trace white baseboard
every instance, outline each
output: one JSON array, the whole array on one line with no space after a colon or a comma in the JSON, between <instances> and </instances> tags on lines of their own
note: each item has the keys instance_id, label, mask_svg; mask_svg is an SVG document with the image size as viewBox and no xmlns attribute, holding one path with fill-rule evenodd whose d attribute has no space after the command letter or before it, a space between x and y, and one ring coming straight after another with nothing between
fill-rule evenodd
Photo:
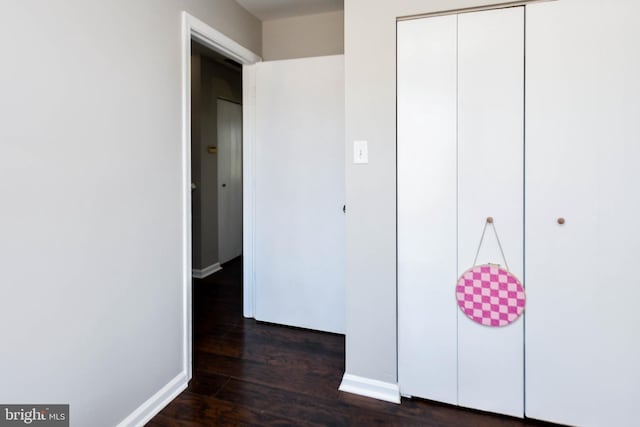
<instances>
[{"instance_id":1,"label":"white baseboard","mask_svg":"<svg viewBox=\"0 0 640 427\"><path fill-rule=\"evenodd\" d=\"M139 427L143 426L148 422L183 391L188 387L188 377L184 371L179 374L156 393L141 405L122 421L116 427Z\"/></svg>"},{"instance_id":2,"label":"white baseboard","mask_svg":"<svg viewBox=\"0 0 640 427\"><path fill-rule=\"evenodd\" d=\"M342 381L339 387L340 391L351 393L364 396L386 401L399 404L401 401L400 392L398 384L384 382L363 377L353 375L345 373Z\"/></svg>"},{"instance_id":3,"label":"white baseboard","mask_svg":"<svg viewBox=\"0 0 640 427\"><path fill-rule=\"evenodd\" d=\"M222 268L220 264L216 263L212 265L205 268L201 270L196 269L192 269L192 276L197 279L203 279L221 270Z\"/></svg>"}]
</instances>

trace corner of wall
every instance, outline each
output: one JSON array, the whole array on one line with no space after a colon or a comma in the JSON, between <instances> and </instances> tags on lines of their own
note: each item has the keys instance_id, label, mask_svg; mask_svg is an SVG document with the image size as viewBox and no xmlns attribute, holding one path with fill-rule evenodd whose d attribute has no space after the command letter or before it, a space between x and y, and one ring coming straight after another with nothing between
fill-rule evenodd
<instances>
[{"instance_id":1,"label":"corner of wall","mask_svg":"<svg viewBox=\"0 0 640 427\"><path fill-rule=\"evenodd\" d=\"M139 427L143 426L147 423L183 391L187 388L189 380L187 373L182 370L180 373L146 401L143 403L116 426L119 427Z\"/></svg>"}]
</instances>

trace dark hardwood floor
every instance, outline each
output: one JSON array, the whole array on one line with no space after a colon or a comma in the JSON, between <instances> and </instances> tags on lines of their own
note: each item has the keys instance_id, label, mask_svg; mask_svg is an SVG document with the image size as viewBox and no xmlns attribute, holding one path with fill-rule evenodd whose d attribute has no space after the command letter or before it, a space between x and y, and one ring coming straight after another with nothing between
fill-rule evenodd
<instances>
[{"instance_id":1,"label":"dark hardwood floor","mask_svg":"<svg viewBox=\"0 0 640 427\"><path fill-rule=\"evenodd\" d=\"M344 336L259 323L242 317L241 280L241 259L236 259L223 266L223 270L203 280L194 280L193 288L194 328L194 366L193 379L186 390L149 422L147 426L361 426L517 427L549 425L460 409L427 401L403 399L401 406L340 392L338 388L344 369Z\"/></svg>"}]
</instances>

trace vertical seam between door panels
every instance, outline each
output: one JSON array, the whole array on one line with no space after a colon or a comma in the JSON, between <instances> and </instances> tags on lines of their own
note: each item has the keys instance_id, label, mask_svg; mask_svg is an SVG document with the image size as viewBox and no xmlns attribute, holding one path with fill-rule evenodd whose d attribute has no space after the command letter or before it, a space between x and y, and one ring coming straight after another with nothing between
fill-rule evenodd
<instances>
[{"instance_id":1,"label":"vertical seam between door panels","mask_svg":"<svg viewBox=\"0 0 640 427\"><path fill-rule=\"evenodd\" d=\"M399 234L398 236L399 225L398 190L399 192L398 174L398 147L399 143L398 138L398 23L396 20L395 31L395 84L395 111L395 124L396 136L395 153L396 157L395 161L396 171L395 169L396 187L395 201L396 203L396 225L395 229L396 235L395 261L396 265L396 382L401 393L401 389L399 381L399 334L400 330L399 319L399 259L398 251L399 245Z\"/></svg>"},{"instance_id":2,"label":"vertical seam between door panels","mask_svg":"<svg viewBox=\"0 0 640 427\"><path fill-rule=\"evenodd\" d=\"M527 7L523 5L523 120L523 156L522 160L523 164L523 197L522 201L523 205L522 240L523 238L522 255L523 281L526 293L526 283L527 285L526 275L526 189L526 122L527 72ZM522 373L523 383L523 417L526 417L526 327L526 311L523 315L523 340L522 344L523 352L523 369Z\"/></svg>"},{"instance_id":3,"label":"vertical seam between door panels","mask_svg":"<svg viewBox=\"0 0 640 427\"><path fill-rule=\"evenodd\" d=\"M456 15L456 105L456 159L456 277L459 269L459 30L459 15ZM460 381L459 364L459 314L456 306L455 316L456 314L456 403L460 405L459 398Z\"/></svg>"}]
</instances>

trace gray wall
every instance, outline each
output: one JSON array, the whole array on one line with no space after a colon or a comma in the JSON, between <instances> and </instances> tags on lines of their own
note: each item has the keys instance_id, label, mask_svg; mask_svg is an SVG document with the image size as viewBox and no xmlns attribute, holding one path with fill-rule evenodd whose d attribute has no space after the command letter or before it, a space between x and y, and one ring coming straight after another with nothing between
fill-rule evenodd
<instances>
[{"instance_id":1,"label":"gray wall","mask_svg":"<svg viewBox=\"0 0 640 427\"><path fill-rule=\"evenodd\" d=\"M396 331L396 73L396 17L489 4L496 1L466 0L399 0L389 1L345 0L346 139L347 164L346 168L347 224L347 310L346 371L351 374L393 383L397 382ZM354 165L352 161L352 144L354 140L369 140L369 165Z\"/></svg>"},{"instance_id":2,"label":"gray wall","mask_svg":"<svg viewBox=\"0 0 640 427\"><path fill-rule=\"evenodd\" d=\"M183 8L257 53L261 51L261 24L231 0L56 0L7 0L0 5L0 121L0 285L2 289L0 300L0 403L70 402L72 425L114 426L182 371L182 311L181 162L181 12Z\"/></svg>"},{"instance_id":3,"label":"gray wall","mask_svg":"<svg viewBox=\"0 0 640 427\"><path fill-rule=\"evenodd\" d=\"M207 146L217 147L217 99L220 97L240 103L242 102L242 73L220 64L214 60L195 52L193 56L200 66L198 70L192 69L192 75L199 78L198 84L192 86L194 92L197 87L199 92L192 98L192 106L196 97L198 103L192 111L192 126L197 126L196 132L192 133L192 179L198 188L193 192L193 269L203 269L218 262L218 184L217 180L218 166L218 156L207 152ZM196 111L199 117L195 118Z\"/></svg>"},{"instance_id":4,"label":"gray wall","mask_svg":"<svg viewBox=\"0 0 640 427\"><path fill-rule=\"evenodd\" d=\"M319 56L344 54L344 13L340 11L325 13L273 20L263 22L263 54L264 60L275 60Z\"/></svg>"}]
</instances>

